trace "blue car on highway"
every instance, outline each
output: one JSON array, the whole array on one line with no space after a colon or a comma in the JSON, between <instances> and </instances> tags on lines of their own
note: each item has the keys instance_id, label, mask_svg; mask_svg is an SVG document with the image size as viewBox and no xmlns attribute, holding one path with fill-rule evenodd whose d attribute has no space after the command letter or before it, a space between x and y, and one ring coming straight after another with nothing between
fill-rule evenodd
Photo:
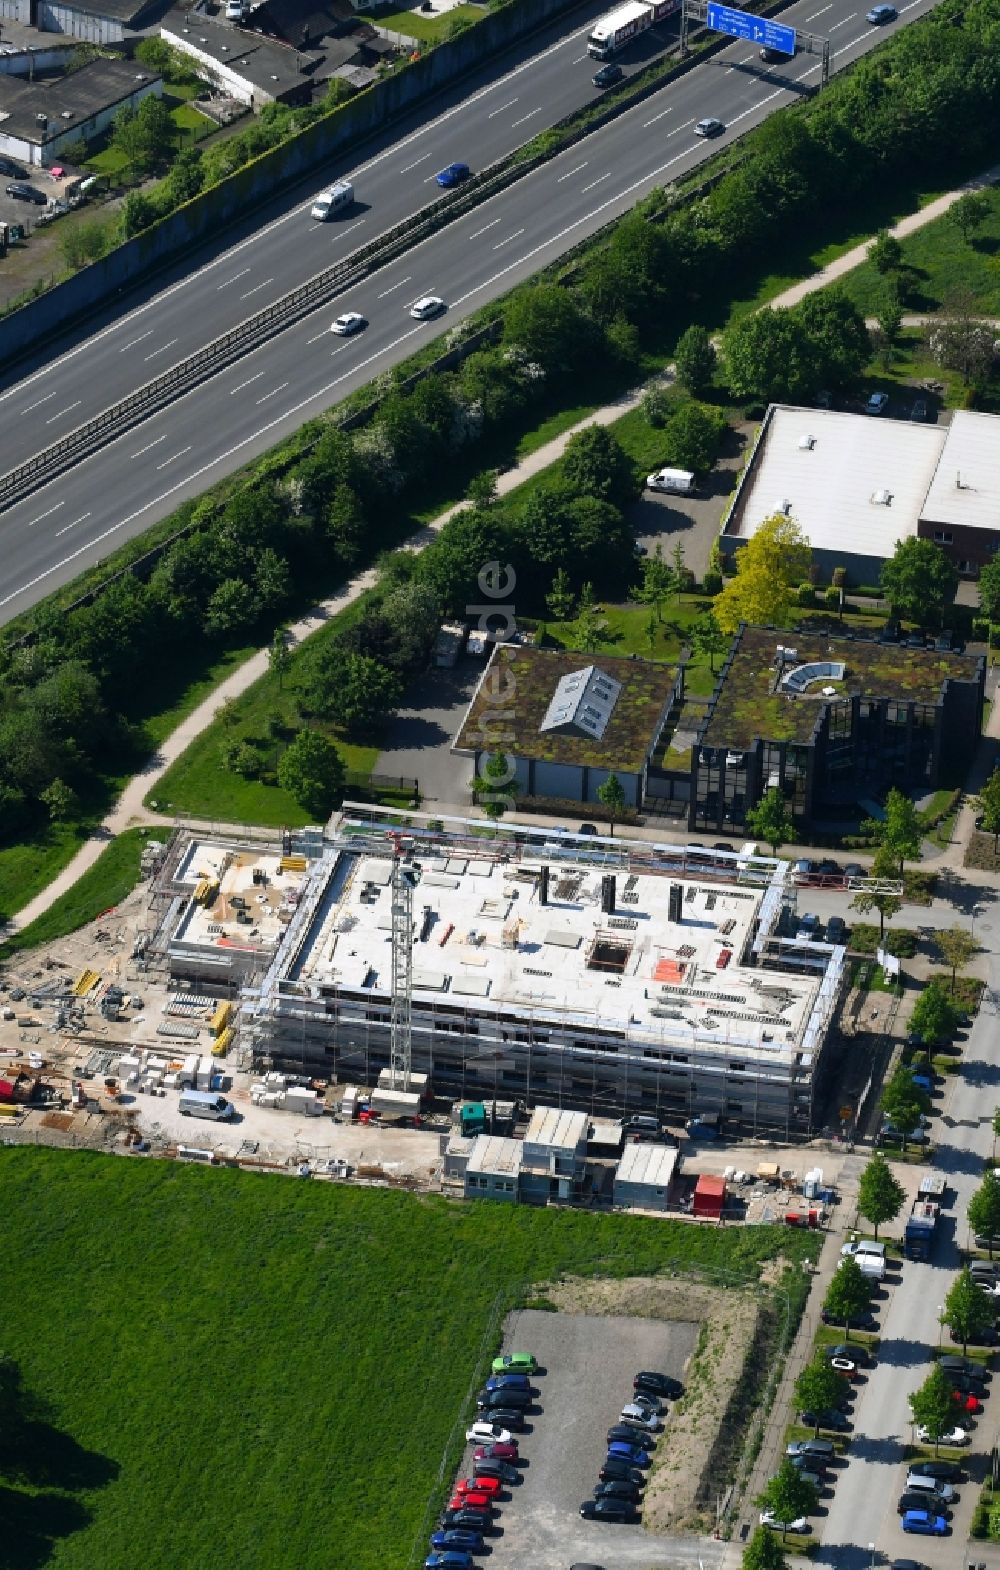
<instances>
[{"instance_id":1,"label":"blue car on highway","mask_svg":"<svg viewBox=\"0 0 1000 1570\"><path fill-rule=\"evenodd\" d=\"M447 188L453 187L463 182L470 174L470 169L467 164L460 162L453 162L436 175L436 182L439 186Z\"/></svg>"},{"instance_id":2,"label":"blue car on highway","mask_svg":"<svg viewBox=\"0 0 1000 1570\"><path fill-rule=\"evenodd\" d=\"M483 1550L484 1540L480 1532L465 1528L448 1528L433 1532L430 1539L431 1548L437 1550L463 1550L468 1553L479 1553Z\"/></svg>"},{"instance_id":3,"label":"blue car on highway","mask_svg":"<svg viewBox=\"0 0 1000 1570\"><path fill-rule=\"evenodd\" d=\"M913 1510L905 1512L901 1520L902 1528L904 1532L922 1535L944 1536L948 1534L949 1528L945 1518L924 1510Z\"/></svg>"},{"instance_id":4,"label":"blue car on highway","mask_svg":"<svg viewBox=\"0 0 1000 1570\"><path fill-rule=\"evenodd\" d=\"M607 1453L609 1458L614 1458L626 1461L632 1465L644 1468L650 1466L650 1457L640 1446L622 1441L615 1441L609 1444Z\"/></svg>"}]
</instances>

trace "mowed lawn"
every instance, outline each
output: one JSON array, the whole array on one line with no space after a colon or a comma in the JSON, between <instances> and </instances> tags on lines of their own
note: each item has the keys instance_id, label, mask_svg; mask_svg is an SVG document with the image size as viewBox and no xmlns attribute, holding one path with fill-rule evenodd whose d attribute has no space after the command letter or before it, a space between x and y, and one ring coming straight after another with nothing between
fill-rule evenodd
<instances>
[{"instance_id":1,"label":"mowed lawn","mask_svg":"<svg viewBox=\"0 0 1000 1570\"><path fill-rule=\"evenodd\" d=\"M0 1151L7 1226L0 1268L0 1297L7 1307L3 1349L19 1363L27 1393L50 1404L46 1421L62 1436L26 1447L33 1476L3 1496L5 1562L13 1570L33 1570L45 1564L82 1570L175 1570L184 1565L234 1570L404 1570L422 1532L443 1456L461 1442L460 1416L478 1370L496 1347L486 1332L498 1302L516 1299L523 1284L573 1272L632 1273L702 1263L754 1276L761 1261L778 1253L794 1262L815 1251L813 1239L773 1227L718 1231L674 1222L457 1202L121 1157L23 1147ZM540 1416L532 1444L559 1443Z\"/></svg>"}]
</instances>

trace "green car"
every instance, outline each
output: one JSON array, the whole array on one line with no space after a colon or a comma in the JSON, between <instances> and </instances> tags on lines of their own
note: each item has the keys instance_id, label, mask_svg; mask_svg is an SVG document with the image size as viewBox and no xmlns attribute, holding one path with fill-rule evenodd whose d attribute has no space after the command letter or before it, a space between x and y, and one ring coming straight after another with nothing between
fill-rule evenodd
<instances>
[{"instance_id":1,"label":"green car","mask_svg":"<svg viewBox=\"0 0 1000 1570\"><path fill-rule=\"evenodd\" d=\"M491 1366L491 1371L493 1375L508 1373L519 1373L530 1374L535 1372L537 1368L537 1362L534 1356L528 1353L518 1352L500 1356L494 1359Z\"/></svg>"}]
</instances>

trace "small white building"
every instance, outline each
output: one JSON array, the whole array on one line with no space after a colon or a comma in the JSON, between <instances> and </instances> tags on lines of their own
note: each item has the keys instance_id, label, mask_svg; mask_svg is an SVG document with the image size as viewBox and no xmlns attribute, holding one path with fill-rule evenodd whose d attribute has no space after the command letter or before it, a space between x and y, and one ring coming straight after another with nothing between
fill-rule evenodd
<instances>
[{"instance_id":1,"label":"small white building","mask_svg":"<svg viewBox=\"0 0 1000 1570\"><path fill-rule=\"evenodd\" d=\"M590 1118L584 1112L540 1106L533 1113L523 1141L522 1191L526 1199L545 1203L549 1198L568 1199L573 1197L575 1185L584 1175Z\"/></svg>"},{"instance_id":2,"label":"small white building","mask_svg":"<svg viewBox=\"0 0 1000 1570\"><path fill-rule=\"evenodd\" d=\"M465 1198L492 1198L514 1203L518 1202L522 1161L522 1145L519 1140L493 1135L477 1135L465 1169Z\"/></svg>"},{"instance_id":3,"label":"small white building","mask_svg":"<svg viewBox=\"0 0 1000 1570\"><path fill-rule=\"evenodd\" d=\"M666 1211L679 1154L677 1148L657 1143L635 1142L627 1144L615 1172L613 1198L616 1207L658 1211Z\"/></svg>"}]
</instances>

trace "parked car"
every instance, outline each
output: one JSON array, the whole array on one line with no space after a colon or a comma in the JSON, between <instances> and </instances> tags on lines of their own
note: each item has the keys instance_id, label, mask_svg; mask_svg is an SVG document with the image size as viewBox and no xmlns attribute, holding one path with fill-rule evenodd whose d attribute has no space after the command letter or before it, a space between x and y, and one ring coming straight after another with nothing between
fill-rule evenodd
<instances>
[{"instance_id":1,"label":"parked car","mask_svg":"<svg viewBox=\"0 0 1000 1570\"><path fill-rule=\"evenodd\" d=\"M905 1488L907 1492L917 1492L929 1495L946 1505L953 1503L958 1496L957 1491L952 1483L909 1470L907 1475Z\"/></svg>"},{"instance_id":2,"label":"parked car","mask_svg":"<svg viewBox=\"0 0 1000 1570\"><path fill-rule=\"evenodd\" d=\"M944 1536L949 1532L948 1524L944 1517L922 1510L913 1510L906 1513L901 1520L901 1524L903 1532L925 1535Z\"/></svg>"},{"instance_id":3,"label":"parked car","mask_svg":"<svg viewBox=\"0 0 1000 1570\"><path fill-rule=\"evenodd\" d=\"M836 1453L836 1446L831 1440L815 1437L810 1439L792 1441L787 1444L785 1454L793 1460L801 1456L828 1461L834 1460Z\"/></svg>"},{"instance_id":4,"label":"parked car","mask_svg":"<svg viewBox=\"0 0 1000 1570\"><path fill-rule=\"evenodd\" d=\"M496 1375L509 1374L514 1373L527 1375L534 1374L537 1370L537 1361L531 1353L518 1352L499 1356L493 1360L491 1367L491 1374Z\"/></svg>"},{"instance_id":5,"label":"parked car","mask_svg":"<svg viewBox=\"0 0 1000 1570\"><path fill-rule=\"evenodd\" d=\"M853 879L858 879L863 878L867 875L865 869L862 864L854 863L847 863L844 868L844 875L845 881Z\"/></svg>"},{"instance_id":6,"label":"parked car","mask_svg":"<svg viewBox=\"0 0 1000 1570\"><path fill-rule=\"evenodd\" d=\"M465 1504L458 1508L449 1508L442 1512L439 1519L443 1529L450 1530L458 1528L475 1530L481 1533L489 1529L492 1521L492 1512L490 1508L476 1508Z\"/></svg>"},{"instance_id":7,"label":"parked car","mask_svg":"<svg viewBox=\"0 0 1000 1570\"><path fill-rule=\"evenodd\" d=\"M877 1330L877 1320L872 1312L865 1312L848 1319L846 1326L847 1331L858 1331L869 1332ZM825 1307L821 1312L821 1319L824 1324L835 1328L844 1329L845 1323L842 1317L832 1315Z\"/></svg>"},{"instance_id":8,"label":"parked car","mask_svg":"<svg viewBox=\"0 0 1000 1570\"><path fill-rule=\"evenodd\" d=\"M502 1485L499 1479L488 1477L475 1477L470 1479L461 1479L456 1483L454 1493L460 1496L469 1495L475 1493L482 1494L491 1498L502 1492Z\"/></svg>"},{"instance_id":9,"label":"parked car","mask_svg":"<svg viewBox=\"0 0 1000 1570\"><path fill-rule=\"evenodd\" d=\"M637 1512L635 1504L631 1501L609 1498L585 1500L578 1511L584 1519L621 1523L634 1521Z\"/></svg>"},{"instance_id":10,"label":"parked car","mask_svg":"<svg viewBox=\"0 0 1000 1570\"><path fill-rule=\"evenodd\" d=\"M650 1465L650 1457L646 1450L634 1443L619 1441L611 1441L608 1446L607 1455L609 1460L615 1459L622 1460L634 1466L645 1469Z\"/></svg>"},{"instance_id":11,"label":"parked car","mask_svg":"<svg viewBox=\"0 0 1000 1570\"><path fill-rule=\"evenodd\" d=\"M633 1378L633 1387L635 1391L647 1390L656 1395L672 1399L679 1398L683 1393L683 1386L679 1380L658 1372L648 1371L642 1371Z\"/></svg>"},{"instance_id":12,"label":"parked car","mask_svg":"<svg viewBox=\"0 0 1000 1570\"><path fill-rule=\"evenodd\" d=\"M462 162L453 162L440 171L435 177L437 183L440 187L449 188L456 186L468 178L470 174L470 169L468 165Z\"/></svg>"},{"instance_id":13,"label":"parked car","mask_svg":"<svg viewBox=\"0 0 1000 1570\"><path fill-rule=\"evenodd\" d=\"M0 156L0 174L17 180L21 180L25 179L28 171L13 160L4 156Z\"/></svg>"},{"instance_id":14,"label":"parked car","mask_svg":"<svg viewBox=\"0 0 1000 1570\"><path fill-rule=\"evenodd\" d=\"M884 1243L868 1239L855 1239L841 1246L841 1256L857 1258L861 1256L866 1256L885 1262L886 1248Z\"/></svg>"},{"instance_id":15,"label":"parked car","mask_svg":"<svg viewBox=\"0 0 1000 1570\"><path fill-rule=\"evenodd\" d=\"M601 67L594 75L592 79L593 85L600 89L606 89L623 79L624 73L620 65L613 63L608 63Z\"/></svg>"},{"instance_id":16,"label":"parked car","mask_svg":"<svg viewBox=\"0 0 1000 1570\"><path fill-rule=\"evenodd\" d=\"M664 1414L664 1404L661 1398L647 1391L633 1391L631 1404L650 1414L659 1415Z\"/></svg>"},{"instance_id":17,"label":"parked car","mask_svg":"<svg viewBox=\"0 0 1000 1570\"><path fill-rule=\"evenodd\" d=\"M989 1382L992 1377L991 1371L975 1360L963 1356L947 1354L938 1359L938 1366L950 1375L955 1374L963 1374Z\"/></svg>"},{"instance_id":18,"label":"parked car","mask_svg":"<svg viewBox=\"0 0 1000 1570\"><path fill-rule=\"evenodd\" d=\"M846 942L848 929L844 918L834 915L828 919L827 924L826 936L827 942L842 947Z\"/></svg>"},{"instance_id":19,"label":"parked car","mask_svg":"<svg viewBox=\"0 0 1000 1570\"><path fill-rule=\"evenodd\" d=\"M970 1415L977 1415L983 1411L982 1403L975 1394L956 1390L953 1393L953 1399L961 1412Z\"/></svg>"},{"instance_id":20,"label":"parked car","mask_svg":"<svg viewBox=\"0 0 1000 1570\"><path fill-rule=\"evenodd\" d=\"M969 1442L968 1432L962 1427L957 1425L941 1434L938 1439L938 1443L956 1447L963 1446ZM915 1431L917 1440L921 1443L934 1443L929 1431L924 1425L918 1425Z\"/></svg>"},{"instance_id":21,"label":"parked car","mask_svg":"<svg viewBox=\"0 0 1000 1570\"><path fill-rule=\"evenodd\" d=\"M463 1550L447 1549L441 1551L433 1551L424 1559L424 1570L473 1570L473 1561L469 1553Z\"/></svg>"},{"instance_id":22,"label":"parked car","mask_svg":"<svg viewBox=\"0 0 1000 1570\"><path fill-rule=\"evenodd\" d=\"M445 1528L432 1533L430 1541L433 1549L463 1549L470 1553L482 1553L484 1541L481 1532L470 1528Z\"/></svg>"},{"instance_id":23,"label":"parked car","mask_svg":"<svg viewBox=\"0 0 1000 1570\"><path fill-rule=\"evenodd\" d=\"M611 1427L607 1433L607 1439L609 1443L619 1441L627 1443L638 1443L647 1449L652 1449L656 1442L655 1436L644 1429L629 1423L619 1423Z\"/></svg>"},{"instance_id":24,"label":"parked car","mask_svg":"<svg viewBox=\"0 0 1000 1570\"><path fill-rule=\"evenodd\" d=\"M615 1498L631 1501L637 1508L642 1490L635 1484L626 1480L610 1480L601 1482L594 1489L594 1498Z\"/></svg>"},{"instance_id":25,"label":"parked car","mask_svg":"<svg viewBox=\"0 0 1000 1570\"><path fill-rule=\"evenodd\" d=\"M645 1480L642 1473L626 1461L608 1456L599 1472L599 1481L622 1481L634 1483L640 1488L645 1487Z\"/></svg>"},{"instance_id":26,"label":"parked car","mask_svg":"<svg viewBox=\"0 0 1000 1570\"><path fill-rule=\"evenodd\" d=\"M520 1480L520 1473L510 1462L498 1459L484 1458L473 1463L473 1475L477 1486L486 1481L496 1481L500 1484L508 1487L516 1485Z\"/></svg>"},{"instance_id":27,"label":"parked car","mask_svg":"<svg viewBox=\"0 0 1000 1570\"><path fill-rule=\"evenodd\" d=\"M501 1373L491 1375L487 1380L485 1388L488 1392L507 1390L515 1390L530 1391L531 1387L530 1381L527 1375L522 1373Z\"/></svg>"},{"instance_id":28,"label":"parked car","mask_svg":"<svg viewBox=\"0 0 1000 1570\"><path fill-rule=\"evenodd\" d=\"M865 413L871 416L881 416L887 413L890 401L887 392L875 392L868 396L865 406ZM889 9L881 7L877 9Z\"/></svg>"},{"instance_id":29,"label":"parked car","mask_svg":"<svg viewBox=\"0 0 1000 1570\"><path fill-rule=\"evenodd\" d=\"M48 198L34 186L21 182L8 183L5 189L6 195L15 200L25 201L32 204L43 206L47 205Z\"/></svg>"},{"instance_id":30,"label":"parked car","mask_svg":"<svg viewBox=\"0 0 1000 1570\"><path fill-rule=\"evenodd\" d=\"M482 1390L477 1398L477 1406L484 1411L503 1411L513 1409L524 1411L532 1404L534 1398L531 1391L506 1387L494 1391Z\"/></svg>"},{"instance_id":31,"label":"parked car","mask_svg":"<svg viewBox=\"0 0 1000 1570\"><path fill-rule=\"evenodd\" d=\"M474 1452L474 1461L499 1460L514 1463L520 1458L517 1444L511 1440L507 1442L495 1442L488 1445L478 1447Z\"/></svg>"},{"instance_id":32,"label":"parked car","mask_svg":"<svg viewBox=\"0 0 1000 1570\"><path fill-rule=\"evenodd\" d=\"M911 1463L908 1470L908 1480L915 1476L928 1477L939 1481L956 1482L961 1480L964 1476L960 1463L935 1458Z\"/></svg>"},{"instance_id":33,"label":"parked car","mask_svg":"<svg viewBox=\"0 0 1000 1570\"><path fill-rule=\"evenodd\" d=\"M484 1510L492 1514L492 1496L486 1493L477 1491L471 1491L466 1494L454 1494L450 1500L447 1509L459 1511L466 1508Z\"/></svg>"},{"instance_id":34,"label":"parked car","mask_svg":"<svg viewBox=\"0 0 1000 1570\"><path fill-rule=\"evenodd\" d=\"M807 1409L800 1413L800 1420L805 1426L823 1428L840 1432L849 1430L851 1426L851 1420L842 1412L835 1409L828 1409L815 1413Z\"/></svg>"},{"instance_id":35,"label":"parked car","mask_svg":"<svg viewBox=\"0 0 1000 1570\"><path fill-rule=\"evenodd\" d=\"M790 1532L801 1534L809 1533L811 1528L807 1517L801 1516L787 1522L778 1521L773 1510L767 1510L760 1513L759 1520L761 1525L770 1527L783 1533Z\"/></svg>"},{"instance_id":36,"label":"parked car","mask_svg":"<svg viewBox=\"0 0 1000 1570\"><path fill-rule=\"evenodd\" d=\"M500 1426L502 1430L508 1433L523 1431L525 1425L524 1414L522 1410L505 1407L491 1407L486 1409L493 1426Z\"/></svg>"},{"instance_id":37,"label":"parked car","mask_svg":"<svg viewBox=\"0 0 1000 1570\"><path fill-rule=\"evenodd\" d=\"M663 1428L663 1424L658 1415L649 1412L633 1403L625 1405L620 1415L621 1422L639 1429L645 1434L657 1434Z\"/></svg>"},{"instance_id":38,"label":"parked car","mask_svg":"<svg viewBox=\"0 0 1000 1570\"><path fill-rule=\"evenodd\" d=\"M936 1493L932 1493L928 1496L925 1492L907 1490L900 1497L897 1503L897 1513L902 1516L911 1510L917 1510L926 1509L950 1519L950 1512L944 1506L943 1502Z\"/></svg>"},{"instance_id":39,"label":"parked car","mask_svg":"<svg viewBox=\"0 0 1000 1570\"><path fill-rule=\"evenodd\" d=\"M846 1342L827 1346L823 1349L823 1353L829 1360L835 1357L846 1358L860 1367L870 1367L874 1361L869 1351L861 1343Z\"/></svg>"}]
</instances>

